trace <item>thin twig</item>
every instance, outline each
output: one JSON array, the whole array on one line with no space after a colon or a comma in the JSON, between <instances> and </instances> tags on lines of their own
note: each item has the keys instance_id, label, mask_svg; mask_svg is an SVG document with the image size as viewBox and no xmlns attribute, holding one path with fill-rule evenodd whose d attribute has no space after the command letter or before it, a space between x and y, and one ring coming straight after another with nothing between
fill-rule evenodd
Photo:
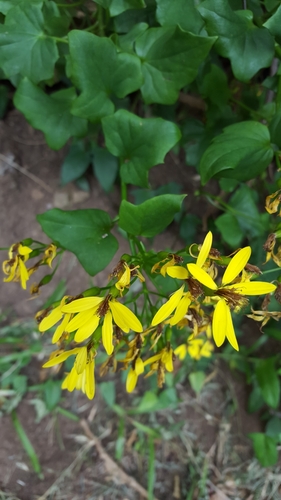
<instances>
[{"instance_id":1,"label":"thin twig","mask_svg":"<svg viewBox=\"0 0 281 500\"><path fill-rule=\"evenodd\" d=\"M86 435L91 441L95 443L96 447L101 459L103 460L108 473L116 478L120 482L130 487L136 491L146 499L148 499L148 493L134 478L130 476L121 469L107 453L103 447L99 440L91 431L86 420L82 419L80 424L84 431ZM155 496L153 500L157 500Z\"/></svg>"},{"instance_id":2,"label":"thin twig","mask_svg":"<svg viewBox=\"0 0 281 500\"><path fill-rule=\"evenodd\" d=\"M0 160L1 160L9 166L15 169L28 177L48 192L53 194L53 189L44 182L39 178L33 174L29 172L26 168L22 167L6 156L0 153Z\"/></svg>"}]
</instances>

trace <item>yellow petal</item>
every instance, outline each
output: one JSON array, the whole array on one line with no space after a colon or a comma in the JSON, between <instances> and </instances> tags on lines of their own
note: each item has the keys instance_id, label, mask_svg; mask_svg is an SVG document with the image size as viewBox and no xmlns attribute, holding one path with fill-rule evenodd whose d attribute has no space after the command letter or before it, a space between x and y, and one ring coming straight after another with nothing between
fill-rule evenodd
<instances>
[{"instance_id":1,"label":"yellow petal","mask_svg":"<svg viewBox=\"0 0 281 500\"><path fill-rule=\"evenodd\" d=\"M52 338L52 343L56 343L60 339L62 335L65 331L67 325L71 316L70 314L65 314L63 319L61 323L56 329Z\"/></svg>"},{"instance_id":2,"label":"yellow petal","mask_svg":"<svg viewBox=\"0 0 281 500\"><path fill-rule=\"evenodd\" d=\"M132 392L135 388L137 383L138 377L137 373L131 368L128 373L126 383L126 390L128 393Z\"/></svg>"},{"instance_id":3,"label":"yellow petal","mask_svg":"<svg viewBox=\"0 0 281 500\"><path fill-rule=\"evenodd\" d=\"M152 321L152 326L155 326L164 321L167 317L171 315L174 310L175 310L181 299L184 292L184 285L174 293L166 303L162 305L155 315Z\"/></svg>"},{"instance_id":4,"label":"yellow petal","mask_svg":"<svg viewBox=\"0 0 281 500\"><path fill-rule=\"evenodd\" d=\"M144 364L141 358L138 357L135 362L135 371L138 376L144 372Z\"/></svg>"},{"instance_id":5,"label":"yellow petal","mask_svg":"<svg viewBox=\"0 0 281 500\"><path fill-rule=\"evenodd\" d=\"M248 246L243 248L237 252L231 260L226 269L223 275L222 280L222 285L224 285L232 282L239 274L244 268L248 261L251 255L251 247Z\"/></svg>"},{"instance_id":6,"label":"yellow petal","mask_svg":"<svg viewBox=\"0 0 281 500\"><path fill-rule=\"evenodd\" d=\"M144 366L146 366L146 365L154 363L154 362L159 360L161 358L162 354L160 353L157 354L151 357L144 361Z\"/></svg>"},{"instance_id":7,"label":"yellow petal","mask_svg":"<svg viewBox=\"0 0 281 500\"><path fill-rule=\"evenodd\" d=\"M175 355L177 355L178 356L180 360L182 360L186 357L187 351L187 345L185 344L180 344L174 351Z\"/></svg>"},{"instance_id":8,"label":"yellow petal","mask_svg":"<svg viewBox=\"0 0 281 500\"><path fill-rule=\"evenodd\" d=\"M95 385L94 366L94 359L90 360L86 367L86 377L85 388L85 392L88 398L88 399L92 400L94 398L95 392Z\"/></svg>"},{"instance_id":9,"label":"yellow petal","mask_svg":"<svg viewBox=\"0 0 281 500\"><path fill-rule=\"evenodd\" d=\"M109 311L105 314L102 329L102 339L103 345L108 355L111 355L113 351L113 344L112 342L113 334L112 315L110 311Z\"/></svg>"},{"instance_id":10,"label":"yellow petal","mask_svg":"<svg viewBox=\"0 0 281 500\"><path fill-rule=\"evenodd\" d=\"M171 348L169 351L165 351L162 355L161 360L164 364L166 369L168 372L172 372L173 370L173 352Z\"/></svg>"},{"instance_id":11,"label":"yellow petal","mask_svg":"<svg viewBox=\"0 0 281 500\"><path fill-rule=\"evenodd\" d=\"M113 317L114 321L124 332L128 333L130 329L134 331L139 333L143 331L143 328L139 320L135 315L129 308L122 304L116 301L110 301L109 304Z\"/></svg>"},{"instance_id":12,"label":"yellow petal","mask_svg":"<svg viewBox=\"0 0 281 500\"><path fill-rule=\"evenodd\" d=\"M187 279L189 275L187 269L183 267L179 266L175 266L171 267L168 267L166 272L170 277L180 279Z\"/></svg>"},{"instance_id":13,"label":"yellow petal","mask_svg":"<svg viewBox=\"0 0 281 500\"><path fill-rule=\"evenodd\" d=\"M86 310L97 307L104 299L100 297L85 297L75 300L74 300L68 304L65 305L62 309L63 312L67 312L70 313L86 311Z\"/></svg>"},{"instance_id":14,"label":"yellow petal","mask_svg":"<svg viewBox=\"0 0 281 500\"><path fill-rule=\"evenodd\" d=\"M252 296L257 295L261 295L271 293L275 291L276 290L276 286L274 284L266 282L258 282L252 281L254 282L247 282L237 283L229 286L228 288L237 290L237 292L243 295L248 295Z\"/></svg>"},{"instance_id":15,"label":"yellow petal","mask_svg":"<svg viewBox=\"0 0 281 500\"><path fill-rule=\"evenodd\" d=\"M76 330L84 325L92 319L94 315L93 310L94 309L90 309L85 311L84 311L77 314L68 324L66 328L67 333L68 332L72 332Z\"/></svg>"},{"instance_id":16,"label":"yellow petal","mask_svg":"<svg viewBox=\"0 0 281 500\"><path fill-rule=\"evenodd\" d=\"M76 388L77 382L79 376L76 371L74 367L73 367L69 374L68 374L66 378L63 382L61 387L63 388L61 389L66 389L70 392L71 392Z\"/></svg>"},{"instance_id":17,"label":"yellow petal","mask_svg":"<svg viewBox=\"0 0 281 500\"><path fill-rule=\"evenodd\" d=\"M205 271L196 264L191 263L187 265L188 270L195 279L196 279L202 284L208 288L212 290L216 290L217 289L217 285L216 284L207 272Z\"/></svg>"},{"instance_id":18,"label":"yellow petal","mask_svg":"<svg viewBox=\"0 0 281 500\"><path fill-rule=\"evenodd\" d=\"M212 323L213 337L216 345L219 347L223 344L226 336L228 316L228 308L226 303L224 299L220 299L217 303L214 311Z\"/></svg>"},{"instance_id":19,"label":"yellow petal","mask_svg":"<svg viewBox=\"0 0 281 500\"><path fill-rule=\"evenodd\" d=\"M233 325L230 309L227 305L227 317L226 332L226 336L228 340L231 345L235 350L239 351L239 347L237 341Z\"/></svg>"},{"instance_id":20,"label":"yellow petal","mask_svg":"<svg viewBox=\"0 0 281 500\"><path fill-rule=\"evenodd\" d=\"M97 327L99 323L100 319L97 315L95 315L86 323L78 329L75 335L74 339L77 343L81 342L85 340L93 334Z\"/></svg>"},{"instance_id":21,"label":"yellow petal","mask_svg":"<svg viewBox=\"0 0 281 500\"><path fill-rule=\"evenodd\" d=\"M209 357L211 356L213 351L214 351L214 346L208 339L204 344L202 348L201 349L200 353L202 357Z\"/></svg>"},{"instance_id":22,"label":"yellow petal","mask_svg":"<svg viewBox=\"0 0 281 500\"><path fill-rule=\"evenodd\" d=\"M78 353L80 349L81 348L75 348L73 349L68 351L64 351L64 352L52 358L43 365L43 368L48 368L56 365L61 363L71 356Z\"/></svg>"},{"instance_id":23,"label":"yellow petal","mask_svg":"<svg viewBox=\"0 0 281 500\"><path fill-rule=\"evenodd\" d=\"M177 307L173 317L172 317L170 321L170 325L175 325L180 321L181 321L187 312L189 306L191 302L190 298L188 294L185 294L181 299Z\"/></svg>"},{"instance_id":24,"label":"yellow petal","mask_svg":"<svg viewBox=\"0 0 281 500\"><path fill-rule=\"evenodd\" d=\"M76 357L74 366L78 374L80 374L85 370L87 362L87 347L85 346L83 347L81 347Z\"/></svg>"},{"instance_id":25,"label":"yellow petal","mask_svg":"<svg viewBox=\"0 0 281 500\"><path fill-rule=\"evenodd\" d=\"M43 332L49 329L57 323L62 318L63 314L60 307L59 306L57 307L51 311L51 313L40 322L39 327L38 327L40 332Z\"/></svg>"},{"instance_id":26,"label":"yellow petal","mask_svg":"<svg viewBox=\"0 0 281 500\"><path fill-rule=\"evenodd\" d=\"M199 252L199 254L196 261L197 266L202 267L204 264L209 254L212 244L213 236L211 231L209 231L206 236Z\"/></svg>"},{"instance_id":27,"label":"yellow petal","mask_svg":"<svg viewBox=\"0 0 281 500\"><path fill-rule=\"evenodd\" d=\"M25 265L22 259L20 257L19 259L19 263L20 275L21 285L23 289L26 289L26 282L29 278L29 275Z\"/></svg>"},{"instance_id":28,"label":"yellow petal","mask_svg":"<svg viewBox=\"0 0 281 500\"><path fill-rule=\"evenodd\" d=\"M123 291L125 287L127 287L130 283L131 272L129 267L126 263L125 265L125 270L121 277L115 285L117 289Z\"/></svg>"},{"instance_id":29,"label":"yellow petal","mask_svg":"<svg viewBox=\"0 0 281 500\"><path fill-rule=\"evenodd\" d=\"M19 254L24 256L25 255L29 255L32 251L32 249L26 246L24 246L21 244L20 243L18 250L18 252Z\"/></svg>"}]
</instances>

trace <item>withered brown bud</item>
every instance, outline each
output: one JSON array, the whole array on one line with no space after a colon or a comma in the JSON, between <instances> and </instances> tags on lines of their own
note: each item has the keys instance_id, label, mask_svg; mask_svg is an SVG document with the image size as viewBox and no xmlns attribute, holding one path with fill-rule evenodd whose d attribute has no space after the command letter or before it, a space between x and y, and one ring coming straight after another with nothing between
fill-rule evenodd
<instances>
[{"instance_id":1,"label":"withered brown bud","mask_svg":"<svg viewBox=\"0 0 281 500\"><path fill-rule=\"evenodd\" d=\"M281 303L281 283L279 284L278 284L274 294L275 299L280 303Z\"/></svg>"},{"instance_id":2,"label":"withered brown bud","mask_svg":"<svg viewBox=\"0 0 281 500\"><path fill-rule=\"evenodd\" d=\"M101 317L105 316L109 309L109 300L111 299L111 295L109 294L108 294L103 301L99 306L97 310L97 315Z\"/></svg>"},{"instance_id":3,"label":"withered brown bud","mask_svg":"<svg viewBox=\"0 0 281 500\"><path fill-rule=\"evenodd\" d=\"M264 298L262 303L261 308L263 311L267 311L268 310L268 306L270 302L271 298L270 294L267 294Z\"/></svg>"},{"instance_id":4,"label":"withered brown bud","mask_svg":"<svg viewBox=\"0 0 281 500\"><path fill-rule=\"evenodd\" d=\"M124 260L120 260L115 268L113 269L111 275L110 273L110 278L113 278L118 277L119 273L123 272L124 270L124 266L125 262Z\"/></svg>"},{"instance_id":5,"label":"withered brown bud","mask_svg":"<svg viewBox=\"0 0 281 500\"><path fill-rule=\"evenodd\" d=\"M246 271L257 274L262 274L262 272L258 267L251 264L247 263L245 267Z\"/></svg>"},{"instance_id":6,"label":"withered brown bud","mask_svg":"<svg viewBox=\"0 0 281 500\"><path fill-rule=\"evenodd\" d=\"M276 240L276 236L275 233L270 233L272 234L269 234L267 239L264 245L263 244L263 249L267 252L271 252L273 249L275 245Z\"/></svg>"},{"instance_id":7,"label":"withered brown bud","mask_svg":"<svg viewBox=\"0 0 281 500\"><path fill-rule=\"evenodd\" d=\"M211 248L209 253L209 257L216 259L219 259L221 257L221 253L216 249L215 248Z\"/></svg>"},{"instance_id":8,"label":"withered brown bud","mask_svg":"<svg viewBox=\"0 0 281 500\"><path fill-rule=\"evenodd\" d=\"M203 290L199 282L193 278L191 277L186 279L187 285L188 283L189 290L193 298L196 299L203 293Z\"/></svg>"}]
</instances>

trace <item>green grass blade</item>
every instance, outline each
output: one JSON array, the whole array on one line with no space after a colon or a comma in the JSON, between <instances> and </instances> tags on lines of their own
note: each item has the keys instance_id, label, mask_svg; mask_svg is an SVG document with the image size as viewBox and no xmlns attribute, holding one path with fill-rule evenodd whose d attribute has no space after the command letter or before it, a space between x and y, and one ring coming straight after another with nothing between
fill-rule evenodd
<instances>
[{"instance_id":1,"label":"green grass blade","mask_svg":"<svg viewBox=\"0 0 281 500\"><path fill-rule=\"evenodd\" d=\"M148 450L149 454L148 461L148 500L154 500L154 496L153 491L154 493L155 475L155 452L154 441L152 437L148 437Z\"/></svg>"},{"instance_id":2,"label":"green grass blade","mask_svg":"<svg viewBox=\"0 0 281 500\"><path fill-rule=\"evenodd\" d=\"M30 460L34 470L38 475L40 479L43 479L43 475L41 472L41 467L36 453L24 429L21 424L15 411L15 409L11 414L13 423L16 431L23 447L28 456Z\"/></svg>"}]
</instances>

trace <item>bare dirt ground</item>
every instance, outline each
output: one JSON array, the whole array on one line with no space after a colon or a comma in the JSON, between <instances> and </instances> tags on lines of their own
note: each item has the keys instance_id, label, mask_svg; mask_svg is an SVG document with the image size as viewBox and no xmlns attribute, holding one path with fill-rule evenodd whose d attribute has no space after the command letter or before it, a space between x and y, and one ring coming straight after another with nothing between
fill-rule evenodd
<instances>
[{"instance_id":1,"label":"bare dirt ground","mask_svg":"<svg viewBox=\"0 0 281 500\"><path fill-rule=\"evenodd\" d=\"M93 402L86 401L84 397L67 394L62 405L79 416L81 422L73 422L60 415L56 420L51 414L35 425L35 412L28 396L18 407L18 416L38 455L44 475L41 479L34 473L15 431L9 414L0 418L0 499L41 500L111 500L139 500L147 498L147 458L135 449L136 431L130 421L126 422L126 439L124 457L116 463L114 447L118 432L118 417L106 406L99 393ZM259 418L246 412L247 389L242 378L232 373L224 365L216 364L201 394L196 397L187 382L178 385L178 392L182 402L176 411L165 410L156 414L156 418L167 431L166 439L156 439L156 474L154 495L160 500L173 499L247 500L265 499L260 488L263 471L252 458L251 445L246 433L262 430ZM105 210L113 217L117 214L119 197L117 187L108 197L92 176L90 194L81 191L73 185L59 188L59 169L67 149L55 152L48 148L41 133L32 129L15 109L0 124L0 247L5 247L24 238L45 239L36 220L36 214L54 207L69 209L96 207ZM17 283L0 284L0 310L10 313L10 318L31 318L62 277L67 278L67 292L77 293L89 286L88 277L74 257L66 256L50 290L43 290L41 296L28 301L26 292L21 291ZM198 186L196 175L181 164L177 158L169 156L165 165L152 170L150 178L153 188L173 180L183 184L188 192L187 207L193 206L193 192ZM155 241L158 249L165 248L172 244L177 248L182 244L172 228ZM107 278L112 265L93 280L100 286ZM122 386L117 385L119 405L125 397L126 405L131 406ZM37 182L9 164L14 161L19 167L36 176ZM115 261L127 250L126 243L120 238L120 248ZM181 421L180 431L173 436L170 431L171 425ZM35 381L40 379L40 366L34 361ZM146 425L153 424L151 416L140 418ZM197 214L202 214L202 205L197 207ZM245 478L251 475L251 483ZM275 499L280 498L277 489Z\"/></svg>"}]
</instances>

